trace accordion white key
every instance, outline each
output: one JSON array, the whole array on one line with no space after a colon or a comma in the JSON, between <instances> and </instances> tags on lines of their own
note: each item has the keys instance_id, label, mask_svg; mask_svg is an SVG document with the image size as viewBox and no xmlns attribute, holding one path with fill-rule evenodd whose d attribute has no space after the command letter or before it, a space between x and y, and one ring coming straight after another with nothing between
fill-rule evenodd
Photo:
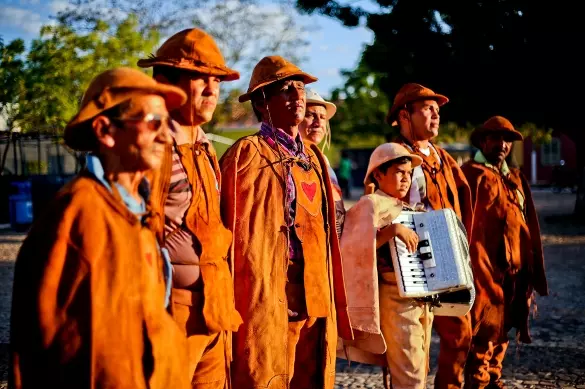
<instances>
[{"instance_id":1,"label":"accordion white key","mask_svg":"<svg viewBox=\"0 0 585 389\"><path fill-rule=\"evenodd\" d=\"M438 295L439 305L433 308L434 314L440 316L463 316L470 310L475 298L475 290L473 284L473 275L469 255L469 250L465 228L452 209L443 209L426 212L403 211L392 223L400 223L416 232L419 237L419 243L417 251L413 253L408 252L406 246L399 238L390 239L390 251L396 275L400 296L408 298L421 298Z\"/></svg>"}]
</instances>

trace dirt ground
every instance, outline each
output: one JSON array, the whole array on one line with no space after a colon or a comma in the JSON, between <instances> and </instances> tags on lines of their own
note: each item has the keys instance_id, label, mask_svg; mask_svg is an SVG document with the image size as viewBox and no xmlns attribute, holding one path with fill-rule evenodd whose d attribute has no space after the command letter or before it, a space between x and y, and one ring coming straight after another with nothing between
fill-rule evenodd
<instances>
[{"instance_id":1,"label":"dirt ground","mask_svg":"<svg viewBox=\"0 0 585 389\"><path fill-rule=\"evenodd\" d=\"M585 388L585 224L577 225L570 217L575 199L573 194L557 194L542 190L534 193L540 218L545 248L545 259L551 295L547 297L537 298L538 316L531 321L533 344L517 346L511 333L512 342L504 366L504 379L511 388ZM13 268L15 259L24 235L2 230L0 234L0 389L6 389L7 383L9 329ZM382 377L379 368L365 365L353 364L349 367L346 361L338 360L337 388L382 388ZM438 348L438 339L434 334L431 350L431 371L428 388L432 388Z\"/></svg>"}]
</instances>

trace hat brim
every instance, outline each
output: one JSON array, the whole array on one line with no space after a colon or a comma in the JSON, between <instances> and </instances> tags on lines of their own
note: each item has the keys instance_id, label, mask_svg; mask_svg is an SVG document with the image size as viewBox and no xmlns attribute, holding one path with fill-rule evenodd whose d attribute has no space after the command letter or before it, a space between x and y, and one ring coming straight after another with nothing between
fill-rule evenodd
<instances>
[{"instance_id":1,"label":"hat brim","mask_svg":"<svg viewBox=\"0 0 585 389\"><path fill-rule=\"evenodd\" d=\"M307 99L306 101L307 107L309 104L316 105L320 105L325 107L327 115L327 120L330 120L335 114L337 109L336 105L330 102L323 101L311 99Z\"/></svg>"},{"instance_id":2,"label":"hat brim","mask_svg":"<svg viewBox=\"0 0 585 389\"><path fill-rule=\"evenodd\" d=\"M518 141L523 141L523 135L519 132L515 130L505 129L490 129L483 127L478 127L471 133L470 137L470 141L471 145L479 149L481 149L480 143L483 138L490 133L501 133L506 135L511 142Z\"/></svg>"},{"instance_id":3,"label":"hat brim","mask_svg":"<svg viewBox=\"0 0 585 389\"><path fill-rule=\"evenodd\" d=\"M371 177L374 171L380 166L387 162L405 157L410 158L411 162L411 166L413 169L423 164L423 159L417 155L413 154L407 155L401 155L393 157L389 157L381 160L378 164L370 167L364 180L364 185L372 184Z\"/></svg>"},{"instance_id":4,"label":"hat brim","mask_svg":"<svg viewBox=\"0 0 585 389\"><path fill-rule=\"evenodd\" d=\"M146 94L159 95L165 100L166 107L169 112L178 108L184 104L187 98L185 93L180 88L160 83L142 88L130 88L125 92L117 94L115 98L109 102L108 106L103 108L98 107L94 101L91 102L81 109L78 113L67 125L64 130L64 139L67 146L74 150L81 151L92 151L95 147L95 138L93 134L91 123L93 119L105 111L134 97Z\"/></svg>"},{"instance_id":5,"label":"hat brim","mask_svg":"<svg viewBox=\"0 0 585 389\"><path fill-rule=\"evenodd\" d=\"M145 68L157 66L162 66L210 75L221 77L225 81L231 81L238 80L240 76L239 72L228 67L202 64L199 64L194 61L185 58L177 59L154 57L155 58L141 59L137 62L138 67Z\"/></svg>"},{"instance_id":6,"label":"hat brim","mask_svg":"<svg viewBox=\"0 0 585 389\"><path fill-rule=\"evenodd\" d=\"M239 96L238 101L242 103L251 99L251 95L257 90L273 83L287 79L295 77L301 78L305 85L315 82L318 80L316 77L312 76L307 73L303 72L295 72L291 73L282 75L276 75L270 79L260 83L253 88L248 90L248 92Z\"/></svg>"},{"instance_id":7,"label":"hat brim","mask_svg":"<svg viewBox=\"0 0 585 389\"><path fill-rule=\"evenodd\" d=\"M399 104L393 104L386 118L386 122L392 126L398 125L398 121L395 116L399 110L406 104L418 101L425 100L432 100L436 101L439 107L443 106L449 102L449 100L446 96L439 94L432 94L434 95L422 96L418 96L415 98L407 99L403 101L399 102Z\"/></svg>"}]
</instances>

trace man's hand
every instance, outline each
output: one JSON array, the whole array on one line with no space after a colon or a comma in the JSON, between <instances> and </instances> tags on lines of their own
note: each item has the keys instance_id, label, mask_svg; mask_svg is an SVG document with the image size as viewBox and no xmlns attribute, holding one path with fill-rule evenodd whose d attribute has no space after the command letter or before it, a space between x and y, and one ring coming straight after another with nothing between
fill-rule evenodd
<instances>
[{"instance_id":1,"label":"man's hand","mask_svg":"<svg viewBox=\"0 0 585 389\"><path fill-rule=\"evenodd\" d=\"M298 313L290 310L291 309L288 309L288 313L289 317L294 317L298 316Z\"/></svg>"}]
</instances>

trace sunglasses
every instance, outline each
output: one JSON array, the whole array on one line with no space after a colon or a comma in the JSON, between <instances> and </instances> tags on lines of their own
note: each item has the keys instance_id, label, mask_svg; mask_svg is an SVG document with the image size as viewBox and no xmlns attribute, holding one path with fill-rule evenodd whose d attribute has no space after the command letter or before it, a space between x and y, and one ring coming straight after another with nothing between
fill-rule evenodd
<instances>
[{"instance_id":1,"label":"sunglasses","mask_svg":"<svg viewBox=\"0 0 585 389\"><path fill-rule=\"evenodd\" d=\"M141 122L146 123L148 130L155 132L159 132L163 127L168 129L172 128L172 118L168 115L164 115L152 113L148 113L140 117L118 118L109 118L114 122L119 124L123 126L124 123L129 122L139 123Z\"/></svg>"}]
</instances>

